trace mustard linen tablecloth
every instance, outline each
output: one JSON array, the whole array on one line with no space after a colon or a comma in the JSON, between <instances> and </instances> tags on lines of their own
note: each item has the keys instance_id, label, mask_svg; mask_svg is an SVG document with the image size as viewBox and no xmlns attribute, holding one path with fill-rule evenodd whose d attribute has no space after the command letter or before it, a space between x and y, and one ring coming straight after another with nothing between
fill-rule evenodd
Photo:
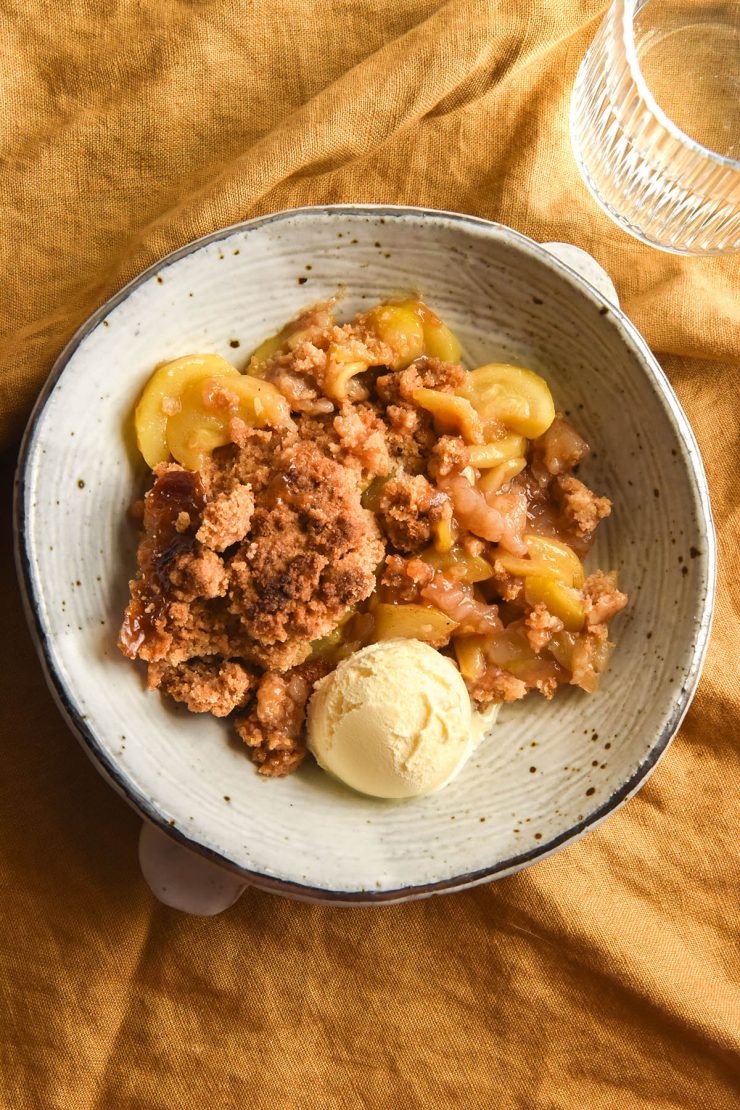
<instances>
[{"instance_id":1,"label":"mustard linen tablecloth","mask_svg":"<svg viewBox=\"0 0 740 1110\"><path fill-rule=\"evenodd\" d=\"M579 179L569 146L567 105L575 73L605 6L595 0L372 0L244 0L0 1L2 292L0 299L0 433L4 456L0 649L0 1105L10 1108L259 1108L519 1108L523 1110L724 1109L738 1106L738 761L737 616L739 258L689 259L656 252L625 235L599 211ZM63 724L46 690L22 615L11 555L10 494L15 447L31 405L62 343L100 302L160 255L221 225L286 206L340 201L405 203L460 210L504 222L539 240L568 240L592 252L613 276L623 303L665 368L693 424L706 462L719 532L721 565L713 640L699 694L676 743L640 795L586 839L519 875L465 893L396 907L343 909L299 904L252 891L220 919L189 919L154 902L136 867L137 817L101 780Z\"/></svg>"}]
</instances>

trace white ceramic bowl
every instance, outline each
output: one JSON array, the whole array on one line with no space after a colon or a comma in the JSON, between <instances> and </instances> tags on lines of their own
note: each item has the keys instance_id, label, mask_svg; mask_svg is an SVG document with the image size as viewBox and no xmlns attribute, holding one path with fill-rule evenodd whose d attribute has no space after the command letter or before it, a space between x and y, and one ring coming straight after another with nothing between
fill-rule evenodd
<instances>
[{"instance_id":1,"label":"white ceramic bowl","mask_svg":"<svg viewBox=\"0 0 740 1110\"><path fill-rule=\"evenodd\" d=\"M177 251L122 290L84 325L59 358L31 419L20 460L17 506L18 558L29 614L51 687L72 728L117 789L153 823L255 884L293 895L342 901L389 901L470 885L517 870L583 835L636 791L664 753L689 704L697 682L708 636L714 580L714 540L705 480L694 436L665 377L635 328L602 294L536 244L510 229L463 215L406 208L336 206L284 212L228 228ZM617 647L599 693L594 698L569 688L550 703L534 696L503 711L495 733L452 785L435 796L396 804L361 797L337 785L308 761L296 775L272 781L259 777L226 723L181 712L143 688L143 668L126 661L115 646L136 546L125 512L145 479L127 433L133 403L156 362L192 351L215 351L243 366L252 347L306 304L334 294L340 286L348 292L341 310L348 315L390 295L418 290L460 336L469 365L498 358L534 368L546 376L557 400L596 449L585 471L591 485L614 500L613 514L602 526L589 565L618 569L631 606L612 625Z\"/></svg>"}]
</instances>

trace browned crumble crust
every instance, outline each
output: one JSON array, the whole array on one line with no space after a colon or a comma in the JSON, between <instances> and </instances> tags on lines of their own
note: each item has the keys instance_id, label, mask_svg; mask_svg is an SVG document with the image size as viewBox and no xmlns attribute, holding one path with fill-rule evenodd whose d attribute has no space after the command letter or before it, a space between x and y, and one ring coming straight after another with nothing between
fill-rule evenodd
<instances>
[{"instance_id":1,"label":"browned crumble crust","mask_svg":"<svg viewBox=\"0 0 740 1110\"><path fill-rule=\"evenodd\" d=\"M627 595L618 589L616 583L616 575L612 572L607 574L601 571L597 571L586 578L583 588L585 596L586 623L590 626L605 624L614 616L625 607L628 601Z\"/></svg>"},{"instance_id":2,"label":"browned crumble crust","mask_svg":"<svg viewBox=\"0 0 740 1110\"><path fill-rule=\"evenodd\" d=\"M525 619L525 623L527 627L527 638L533 650L539 652L549 644L554 634L563 630L563 622L558 618L549 612L545 604L541 602L536 604Z\"/></svg>"},{"instance_id":3,"label":"browned crumble crust","mask_svg":"<svg viewBox=\"0 0 740 1110\"><path fill-rule=\"evenodd\" d=\"M248 658L262 664L261 648L292 642L298 652L304 652L312 641L329 633L351 606L369 597L375 587L375 569L384 555L384 545L372 513L362 507L355 473L326 457L315 443L299 443L285 449L275 462L274 476L268 486L257 496L251 531L230 562L230 611L241 623L245 637L252 641Z\"/></svg>"},{"instance_id":4,"label":"browned crumble crust","mask_svg":"<svg viewBox=\"0 0 740 1110\"><path fill-rule=\"evenodd\" d=\"M381 585L400 602L409 603L415 603L419 601L421 589L430 584L434 577L434 570L430 565L419 559L405 559L399 555L388 555L385 561L385 567L381 580Z\"/></svg>"},{"instance_id":5,"label":"browned crumble crust","mask_svg":"<svg viewBox=\"0 0 740 1110\"><path fill-rule=\"evenodd\" d=\"M455 472L461 471L470 463L470 454L467 445L461 437L442 434L431 449L431 457L428 465L429 473L436 478L444 478Z\"/></svg>"},{"instance_id":6,"label":"browned crumble crust","mask_svg":"<svg viewBox=\"0 0 740 1110\"><path fill-rule=\"evenodd\" d=\"M560 505L562 518L566 528L573 529L579 538L589 538L593 533L600 520L609 515L611 511L611 503L607 498L597 496L582 482L571 475L556 478L553 484L553 492L555 499Z\"/></svg>"},{"instance_id":7,"label":"browned crumble crust","mask_svg":"<svg viewBox=\"0 0 740 1110\"><path fill-rule=\"evenodd\" d=\"M320 661L314 661L295 668L287 674L269 671L263 674L250 712L235 719L235 729L250 751L250 755L261 773L274 776L287 774L296 769L305 758L306 750L304 730L305 707L314 684L333 667Z\"/></svg>"},{"instance_id":8,"label":"browned crumble crust","mask_svg":"<svg viewBox=\"0 0 740 1110\"><path fill-rule=\"evenodd\" d=\"M257 684L256 675L242 664L233 660L221 661L213 659L195 659L173 666L160 662L149 663L147 684L152 689L157 688L177 701L184 702L190 712L197 713L209 712L217 717L224 717L245 705L251 691Z\"/></svg>"},{"instance_id":9,"label":"browned crumble crust","mask_svg":"<svg viewBox=\"0 0 740 1110\"><path fill-rule=\"evenodd\" d=\"M469 485L470 451L463 437L436 430L433 416L413 400L416 389L453 392L465 381L466 371L456 364L424 356L402 370L391 370L395 353L375 336L362 315L343 327L334 323L331 303L312 307L290 326L286 342L258 371L289 401L293 419L281 428L254 429L236 415L230 422L231 445L215 450L197 474L171 462L155 468L153 486L131 512L141 528L137 570L120 635L121 650L148 663L148 686L184 704L191 712L230 716L260 774L273 776L291 773L305 757L305 708L315 682L333 669L341 658L374 639L376 601L439 609L455 622L455 636L512 643L531 658L515 675L489 656L477 678L466 680L475 705L517 700L533 689L550 698L558 685L569 682L593 691L609 657L607 623L627 602L613 574L591 573L582 589L586 625L578 635L565 632L562 621L541 603L526 603L523 577L508 572L500 560L508 552L522 557L524 532L560 538L583 557L600 520L610 513L610 501L596 495L571 472L588 456L589 446L561 413L529 450L526 470L489 495ZM467 584L428 560L442 532L463 556L487 561L494 574L479 584ZM332 351L373 365L348 381L344 401L332 395Z\"/></svg>"},{"instance_id":10,"label":"browned crumble crust","mask_svg":"<svg viewBox=\"0 0 740 1110\"><path fill-rule=\"evenodd\" d=\"M378 377L376 384L377 395L384 404L404 402L412 405L414 390L425 388L451 393L465 381L466 372L462 366L433 358L421 357L404 370Z\"/></svg>"},{"instance_id":11,"label":"browned crumble crust","mask_svg":"<svg viewBox=\"0 0 740 1110\"><path fill-rule=\"evenodd\" d=\"M222 552L228 547L243 540L250 528L254 507L254 498L251 488L245 485L237 485L228 493L221 493L205 507L196 538L204 547L212 549L217 552Z\"/></svg>"},{"instance_id":12,"label":"browned crumble crust","mask_svg":"<svg viewBox=\"0 0 740 1110\"><path fill-rule=\"evenodd\" d=\"M392 466L386 436L387 428L370 405L361 402L354 405L344 402L339 413L334 419L332 425L343 453L343 460L357 470L373 476L382 476L387 474Z\"/></svg>"},{"instance_id":13,"label":"browned crumble crust","mask_svg":"<svg viewBox=\"0 0 740 1110\"><path fill-rule=\"evenodd\" d=\"M386 535L392 544L400 550L408 552L418 551L430 542L433 522L440 519L444 507L448 501L447 496L431 485L423 475L406 475L396 478L391 478L384 486L379 500L378 515Z\"/></svg>"},{"instance_id":14,"label":"browned crumble crust","mask_svg":"<svg viewBox=\"0 0 740 1110\"><path fill-rule=\"evenodd\" d=\"M512 702L524 697L527 692L527 687L525 683L510 673L497 666L493 665L488 667L480 678L468 684L469 692L478 705L484 707L496 702Z\"/></svg>"}]
</instances>

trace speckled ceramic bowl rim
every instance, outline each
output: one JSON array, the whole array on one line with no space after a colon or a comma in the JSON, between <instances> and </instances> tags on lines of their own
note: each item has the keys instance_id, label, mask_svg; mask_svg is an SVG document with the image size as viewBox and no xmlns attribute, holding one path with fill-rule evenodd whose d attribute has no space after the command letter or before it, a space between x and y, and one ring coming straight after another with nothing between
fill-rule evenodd
<instances>
[{"instance_id":1,"label":"speckled ceramic bowl rim","mask_svg":"<svg viewBox=\"0 0 740 1110\"><path fill-rule=\"evenodd\" d=\"M189 243L158 260L111 297L81 325L58 356L36 402L21 445L16 475L14 526L16 562L27 618L51 693L73 733L110 783L139 813L177 841L238 875L248 884L297 899L344 904L372 904L404 901L472 886L516 872L586 834L637 792L664 754L688 710L702 671L711 625L716 573L716 544L706 478L696 439L671 385L639 332L614 304L605 305L603 296L587 281L529 237L506 226L466 214L410 206L337 204L284 210L224 227ZM39 601L25 521L26 483L38 422L49 397L77 348L105 317L141 285L168 266L207 245L225 239L236 232L296 218L302 215L396 219L421 218L474 227L506 242L560 275L564 282L580 290L600 306L634 354L666 402L687 457L707 533L706 546L708 576L707 589L698 618L694 652L671 717L636 771L600 808L564 832L533 849L488 867L435 882L380 891L333 891L277 878L247 869L168 824L104 748L75 705L74 699L55 667L48 636L40 618Z\"/></svg>"}]
</instances>

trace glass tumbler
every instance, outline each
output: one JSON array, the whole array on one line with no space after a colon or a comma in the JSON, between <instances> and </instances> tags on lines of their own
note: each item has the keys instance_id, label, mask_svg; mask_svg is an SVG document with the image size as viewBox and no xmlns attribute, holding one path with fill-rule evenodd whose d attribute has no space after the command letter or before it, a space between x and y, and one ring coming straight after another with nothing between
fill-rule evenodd
<instances>
[{"instance_id":1,"label":"glass tumbler","mask_svg":"<svg viewBox=\"0 0 740 1110\"><path fill-rule=\"evenodd\" d=\"M595 198L617 224L644 242L667 251L686 254L712 254L740 250L740 0L614 0L578 72L571 104L571 137L579 170Z\"/></svg>"}]
</instances>

